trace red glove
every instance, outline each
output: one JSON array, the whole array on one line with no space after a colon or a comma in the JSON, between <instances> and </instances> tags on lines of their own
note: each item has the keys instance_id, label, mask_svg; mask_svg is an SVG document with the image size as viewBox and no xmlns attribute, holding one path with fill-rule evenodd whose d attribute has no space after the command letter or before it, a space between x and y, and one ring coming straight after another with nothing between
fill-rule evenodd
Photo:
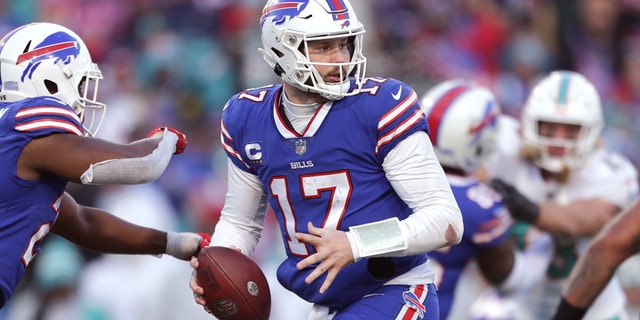
<instances>
[{"instance_id":1,"label":"red glove","mask_svg":"<svg viewBox=\"0 0 640 320\"><path fill-rule=\"evenodd\" d=\"M205 247L209 246L211 241L211 236L210 234L202 233L197 233L198 235L202 237L202 239L199 245L198 249L199 249L198 251Z\"/></svg>"},{"instance_id":2,"label":"red glove","mask_svg":"<svg viewBox=\"0 0 640 320\"><path fill-rule=\"evenodd\" d=\"M211 241L211 235L206 233L197 233L198 235L202 237L202 239L198 247L197 253L194 256L197 258L202 249L209 246Z\"/></svg>"},{"instance_id":3,"label":"red glove","mask_svg":"<svg viewBox=\"0 0 640 320\"><path fill-rule=\"evenodd\" d=\"M147 138L148 137L150 137L154 135L159 132L166 130L170 131L174 133L178 136L178 140L176 144L176 149L174 153L175 155L180 154L186 149L188 142L186 135L179 131L175 129L163 126L159 126L155 128L148 134Z\"/></svg>"}]
</instances>

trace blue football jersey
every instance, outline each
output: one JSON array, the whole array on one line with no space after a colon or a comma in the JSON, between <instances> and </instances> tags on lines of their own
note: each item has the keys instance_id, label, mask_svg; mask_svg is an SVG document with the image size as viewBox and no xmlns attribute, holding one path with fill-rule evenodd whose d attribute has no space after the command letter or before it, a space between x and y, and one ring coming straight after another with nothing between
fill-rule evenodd
<instances>
[{"instance_id":1,"label":"blue football jersey","mask_svg":"<svg viewBox=\"0 0 640 320\"><path fill-rule=\"evenodd\" d=\"M438 281L438 293L440 304L440 319L446 319L450 311L458 281L467 264L472 261L479 250L495 247L507 239L512 221L509 213L501 202L500 197L494 190L484 184L480 183L475 179L449 176L452 190L462 213L464 226L464 232L461 242L457 245L443 248L430 253L430 257L440 270L441 275Z\"/></svg>"},{"instance_id":2,"label":"blue football jersey","mask_svg":"<svg viewBox=\"0 0 640 320\"><path fill-rule=\"evenodd\" d=\"M39 251L40 241L50 230L58 214L61 200L67 181L54 176L44 176L38 181L24 180L17 176L17 161L24 147L33 139L56 133L83 134L83 129L79 118L68 106L58 99L50 97L25 99L14 103L0 103L0 158L2 162L2 170L0 174L1 191L0 196L0 308L6 303L23 275L28 264Z\"/></svg>"},{"instance_id":3,"label":"blue football jersey","mask_svg":"<svg viewBox=\"0 0 640 320\"><path fill-rule=\"evenodd\" d=\"M308 285L303 281L315 266L301 270L296 270L296 263L314 253L314 248L296 240L294 236L296 232L308 233L307 224L310 220L316 227L333 228L345 231L351 226L397 217L402 220L413 212L397 195L386 178L382 166L385 156L403 139L420 130L429 132L426 119L420 108L417 94L409 86L395 79L368 78L359 94L334 101L328 101L320 106L304 131L299 134L289 127L280 109L281 84L246 90L232 97L224 108L222 123L222 143L228 155L237 167L257 176L262 182L278 221L287 257L277 270L277 277L282 285L306 300L337 308L343 307L367 294L391 278L426 262L426 254L404 257L363 259L347 267L340 272L327 292L318 293L325 277L320 278ZM378 269L384 270L385 275L377 278L371 275Z\"/></svg>"}]
</instances>

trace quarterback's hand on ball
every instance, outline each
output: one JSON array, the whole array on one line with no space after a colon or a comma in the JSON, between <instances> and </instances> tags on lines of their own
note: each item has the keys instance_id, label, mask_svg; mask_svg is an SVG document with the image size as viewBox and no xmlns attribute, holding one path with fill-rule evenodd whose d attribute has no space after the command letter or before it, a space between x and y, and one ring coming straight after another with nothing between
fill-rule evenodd
<instances>
[{"instance_id":1,"label":"quarterback's hand on ball","mask_svg":"<svg viewBox=\"0 0 640 320\"><path fill-rule=\"evenodd\" d=\"M159 126L155 128L148 134L147 138L148 137L150 137L160 132L164 132L165 130L171 132L172 132L177 135L178 139L176 143L175 150L174 154L180 154L186 149L188 142L186 135L179 131L175 129L164 126Z\"/></svg>"},{"instance_id":2,"label":"quarterback's hand on ball","mask_svg":"<svg viewBox=\"0 0 640 320\"><path fill-rule=\"evenodd\" d=\"M199 267L199 263L197 257L192 257L190 261L190 266L194 269L189 282L189 286L193 292L193 295L196 303L203 306L206 306L206 302L203 296L204 294L204 289L198 285L196 277L197 275L197 268Z\"/></svg>"},{"instance_id":3,"label":"quarterback's hand on ball","mask_svg":"<svg viewBox=\"0 0 640 320\"><path fill-rule=\"evenodd\" d=\"M192 257L197 256L202 248L208 246L211 239L210 235L202 233L192 233L184 232L186 233L167 232L167 241L165 253L179 259L187 261Z\"/></svg>"},{"instance_id":4,"label":"quarterback's hand on ball","mask_svg":"<svg viewBox=\"0 0 640 320\"><path fill-rule=\"evenodd\" d=\"M206 304L206 300L204 298L204 288L199 285L197 281L197 270L199 266L198 256L193 256L190 261L190 265L193 269L189 283L189 287L192 289L194 299L196 303L203 306L208 313L213 313L209 309ZM231 248L239 252L242 252L238 247L232 246ZM211 239L209 237L209 242L207 242L207 247Z\"/></svg>"},{"instance_id":5,"label":"quarterback's hand on ball","mask_svg":"<svg viewBox=\"0 0 640 320\"><path fill-rule=\"evenodd\" d=\"M501 194L503 202L509 210L514 218L533 224L537 221L540 214L539 206L524 196L513 186L500 179L492 179L489 183L489 185Z\"/></svg>"},{"instance_id":6,"label":"quarterback's hand on ball","mask_svg":"<svg viewBox=\"0 0 640 320\"><path fill-rule=\"evenodd\" d=\"M334 280L340 270L354 262L354 259L350 243L345 232L339 230L326 228L316 228L310 221L308 224L308 234L302 233L296 233L295 238L303 242L310 244L317 248L317 252L299 262L296 267L300 270L312 265L319 263L315 269L308 275L305 281L308 285L327 271L327 276L319 291L324 294Z\"/></svg>"}]
</instances>

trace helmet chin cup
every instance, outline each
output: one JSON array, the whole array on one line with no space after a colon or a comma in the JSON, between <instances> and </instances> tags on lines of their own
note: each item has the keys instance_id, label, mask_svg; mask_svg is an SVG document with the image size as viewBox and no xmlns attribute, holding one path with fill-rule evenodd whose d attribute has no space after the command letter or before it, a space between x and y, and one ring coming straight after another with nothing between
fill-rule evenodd
<instances>
[{"instance_id":1,"label":"helmet chin cup","mask_svg":"<svg viewBox=\"0 0 640 320\"><path fill-rule=\"evenodd\" d=\"M343 81L342 83L326 84L318 84L322 91L318 92L322 97L328 100L339 100L343 98L346 94L346 93L350 88L350 81Z\"/></svg>"}]
</instances>

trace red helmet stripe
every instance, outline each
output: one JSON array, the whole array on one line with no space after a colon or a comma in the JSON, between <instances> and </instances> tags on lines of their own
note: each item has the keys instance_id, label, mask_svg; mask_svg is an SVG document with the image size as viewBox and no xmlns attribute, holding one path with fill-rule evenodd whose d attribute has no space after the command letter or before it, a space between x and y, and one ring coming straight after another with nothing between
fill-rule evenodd
<instances>
[{"instance_id":1,"label":"red helmet stripe","mask_svg":"<svg viewBox=\"0 0 640 320\"><path fill-rule=\"evenodd\" d=\"M471 128L470 129L469 133L475 134L494 121L498 114L498 108L494 106L494 101L490 100L487 103L485 111L485 115L482 121L476 125Z\"/></svg>"},{"instance_id":2,"label":"red helmet stripe","mask_svg":"<svg viewBox=\"0 0 640 320\"><path fill-rule=\"evenodd\" d=\"M44 47L28 52L19 55L16 64L19 64L25 61L27 61L37 57L49 54L53 52L66 49L74 46L77 44L74 42L63 42L52 45Z\"/></svg>"},{"instance_id":3,"label":"red helmet stripe","mask_svg":"<svg viewBox=\"0 0 640 320\"><path fill-rule=\"evenodd\" d=\"M435 104L433 108L428 116L428 122L430 129L430 137L433 145L436 146L438 133L443 116L455 100L464 92L470 88L467 84L454 87L448 90Z\"/></svg>"}]
</instances>

